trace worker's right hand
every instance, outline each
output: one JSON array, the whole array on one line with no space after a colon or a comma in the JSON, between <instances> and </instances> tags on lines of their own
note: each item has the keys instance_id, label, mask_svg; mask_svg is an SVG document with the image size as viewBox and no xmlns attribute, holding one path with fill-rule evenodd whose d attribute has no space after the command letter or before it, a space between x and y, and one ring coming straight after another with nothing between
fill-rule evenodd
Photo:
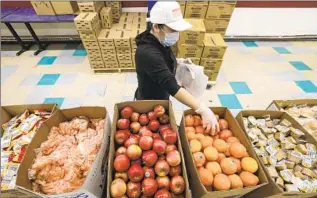
<instances>
[{"instance_id":1,"label":"worker's right hand","mask_svg":"<svg viewBox=\"0 0 317 198\"><path fill-rule=\"evenodd\" d=\"M195 111L197 113L201 115L202 119L203 127L205 128L205 132L208 133L210 133L212 136L217 135L217 134L220 130L219 125L217 119L215 115L211 110L211 109L202 103L200 104L200 108Z\"/></svg>"}]
</instances>

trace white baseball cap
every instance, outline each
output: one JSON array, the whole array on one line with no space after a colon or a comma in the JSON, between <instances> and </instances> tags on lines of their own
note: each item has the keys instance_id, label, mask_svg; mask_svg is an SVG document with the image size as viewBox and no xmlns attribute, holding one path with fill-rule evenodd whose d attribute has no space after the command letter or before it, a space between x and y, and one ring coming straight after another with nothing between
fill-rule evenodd
<instances>
[{"instance_id":1,"label":"white baseball cap","mask_svg":"<svg viewBox=\"0 0 317 198\"><path fill-rule=\"evenodd\" d=\"M154 24L164 24L172 29L176 31L183 31L191 28L193 26L185 20L184 20L179 3L175 1L159 1L155 3L150 12L150 22Z\"/></svg>"}]
</instances>

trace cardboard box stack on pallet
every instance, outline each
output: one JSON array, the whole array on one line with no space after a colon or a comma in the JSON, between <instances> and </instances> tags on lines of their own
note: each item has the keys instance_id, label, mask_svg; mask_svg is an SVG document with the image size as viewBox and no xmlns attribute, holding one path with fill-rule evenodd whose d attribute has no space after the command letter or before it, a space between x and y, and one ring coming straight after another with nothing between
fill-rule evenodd
<instances>
[{"instance_id":1,"label":"cardboard box stack on pallet","mask_svg":"<svg viewBox=\"0 0 317 198\"><path fill-rule=\"evenodd\" d=\"M110 7L112 11L113 22L114 21L116 23L118 23L122 12L122 7L121 2L117 1L106 1L105 4L106 2L106 7Z\"/></svg>"}]
</instances>

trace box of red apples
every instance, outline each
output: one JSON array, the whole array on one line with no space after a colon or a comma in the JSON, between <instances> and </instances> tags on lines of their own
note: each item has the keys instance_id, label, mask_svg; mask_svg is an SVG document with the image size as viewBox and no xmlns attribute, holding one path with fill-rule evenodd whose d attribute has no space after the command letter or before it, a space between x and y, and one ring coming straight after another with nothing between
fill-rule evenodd
<instances>
[{"instance_id":1,"label":"box of red apples","mask_svg":"<svg viewBox=\"0 0 317 198\"><path fill-rule=\"evenodd\" d=\"M112 133L110 141L110 145L107 182L107 197L190 197L190 193L185 163L180 138L178 132L172 107L170 101L137 101L133 102L125 102L116 104L113 119Z\"/></svg>"}]
</instances>

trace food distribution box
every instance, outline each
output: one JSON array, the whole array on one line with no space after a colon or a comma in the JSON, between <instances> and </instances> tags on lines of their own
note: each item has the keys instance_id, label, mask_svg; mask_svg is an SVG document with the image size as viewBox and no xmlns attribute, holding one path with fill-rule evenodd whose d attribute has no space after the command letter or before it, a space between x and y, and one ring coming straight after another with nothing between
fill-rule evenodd
<instances>
[{"instance_id":1,"label":"food distribution box","mask_svg":"<svg viewBox=\"0 0 317 198\"><path fill-rule=\"evenodd\" d=\"M99 47L98 41L96 40L92 41L88 40L82 40L83 45L85 48L86 49L93 49L97 50L101 49Z\"/></svg>"},{"instance_id":2,"label":"food distribution box","mask_svg":"<svg viewBox=\"0 0 317 198\"><path fill-rule=\"evenodd\" d=\"M112 12L111 8L107 7L103 7L101 11L100 12L101 23L103 28L109 29L111 28L113 23Z\"/></svg>"},{"instance_id":3,"label":"food distribution box","mask_svg":"<svg viewBox=\"0 0 317 198\"><path fill-rule=\"evenodd\" d=\"M130 35L131 31L111 31L110 36L112 39L113 37L114 43L116 48L124 47L124 48L126 47L131 48L130 39Z\"/></svg>"},{"instance_id":4,"label":"food distribution box","mask_svg":"<svg viewBox=\"0 0 317 198\"><path fill-rule=\"evenodd\" d=\"M309 166L314 167L314 159L316 162L316 148L317 142L298 122L287 113L279 111L255 110L246 110L241 112L235 117L243 131L248 140L252 145L260 160L261 164L268 178L269 184L258 190L247 195L247 197L253 197L260 194L264 197L276 195L276 197L287 197L291 196L304 197L317 197L316 188L317 174L312 168L308 168ZM312 178L313 183L309 185L302 179L306 177L310 179ZM299 187L306 191L307 189L307 193L300 192ZM313 187L315 192L310 191ZM302 181L298 181L300 176Z\"/></svg>"},{"instance_id":5,"label":"food distribution box","mask_svg":"<svg viewBox=\"0 0 317 198\"><path fill-rule=\"evenodd\" d=\"M285 109L286 107L290 107L296 105L317 105L317 99L299 99L297 100L273 100L271 104L267 107L267 110L272 110L279 111Z\"/></svg>"},{"instance_id":6,"label":"food distribution box","mask_svg":"<svg viewBox=\"0 0 317 198\"><path fill-rule=\"evenodd\" d=\"M229 24L230 20L231 19L216 19L212 20L204 20L204 23L206 28L206 32L209 33L218 33L222 35L224 35Z\"/></svg>"},{"instance_id":7,"label":"food distribution box","mask_svg":"<svg viewBox=\"0 0 317 198\"><path fill-rule=\"evenodd\" d=\"M185 16L186 2L187 1L177 1L180 5L180 6L183 16Z\"/></svg>"},{"instance_id":8,"label":"food distribution box","mask_svg":"<svg viewBox=\"0 0 317 198\"><path fill-rule=\"evenodd\" d=\"M221 59L205 58L201 58L199 64L204 67L204 69L208 70L219 71L223 60Z\"/></svg>"},{"instance_id":9,"label":"food distribution box","mask_svg":"<svg viewBox=\"0 0 317 198\"><path fill-rule=\"evenodd\" d=\"M192 153L194 148L194 144L189 144L187 137L187 130L188 130L185 126L186 121L185 120L186 115L197 115L194 110L188 110L184 112L179 131L180 133L181 140L184 151L184 155L186 162L188 177L192 191L193 197L241 197L257 189L267 185L268 181L264 171L262 167L258 165L258 169L254 173L258 178L258 182L256 186L253 186L235 189L218 191L208 191L206 187L202 183L198 172L196 166L199 160L203 158L198 151L195 158L195 162ZM241 144L245 147L246 151L251 158L258 164L260 164L259 160L250 143L237 122L231 113L230 110L225 107L212 107L211 109L215 114L219 115L219 118L226 120L227 127L231 132L234 139L238 139ZM196 130L193 135L198 135ZM203 135L205 140L207 137ZM208 190L212 190L209 186ZM225 127L222 124L221 127ZM196 122L194 120L193 124ZM215 179L212 180L215 182ZM226 182L224 181L219 183ZM218 136L218 138L222 136ZM211 141L214 142L215 140ZM215 146L215 144L212 145Z\"/></svg>"},{"instance_id":10,"label":"food distribution box","mask_svg":"<svg viewBox=\"0 0 317 198\"><path fill-rule=\"evenodd\" d=\"M25 156L18 171L16 184L18 189L32 194L34 198L35 196L45 197L63 197L67 198L74 197L89 197L96 198L101 197L103 191L104 185L104 180L106 175L103 174L107 167L107 163L105 163L108 157L109 138L111 131L111 125L109 116L106 109L103 107L79 107L70 109L58 110L44 123L43 123L38 132L34 137L26 152ZM74 118L79 118L80 116L84 116L91 119L105 119L104 124L104 133L102 137L101 144L98 152L97 152L94 160L89 168L89 170L85 180L81 187L74 191L66 193L53 195L46 195L35 192L32 191L32 183L29 179L29 170L33 164L36 156L35 150L39 148L43 142L47 140L52 127L57 126L61 123L66 121L70 121Z\"/></svg>"},{"instance_id":11,"label":"food distribution box","mask_svg":"<svg viewBox=\"0 0 317 198\"><path fill-rule=\"evenodd\" d=\"M51 3L52 2L45 2L35 1L31 1L31 3L37 15L55 15L55 12L53 7Z\"/></svg>"},{"instance_id":12,"label":"food distribution box","mask_svg":"<svg viewBox=\"0 0 317 198\"><path fill-rule=\"evenodd\" d=\"M110 49L115 50L115 47L113 38L110 34L112 30L102 29L99 34L98 37L99 47L100 45L101 50L107 49L112 50Z\"/></svg>"},{"instance_id":13,"label":"food distribution box","mask_svg":"<svg viewBox=\"0 0 317 198\"><path fill-rule=\"evenodd\" d=\"M204 20L200 19L188 19L184 19L192 25L192 27L191 28L185 31L180 32L180 38L178 42L180 44L186 44L203 46L203 42L206 31L205 25L204 24Z\"/></svg>"},{"instance_id":14,"label":"food distribution box","mask_svg":"<svg viewBox=\"0 0 317 198\"><path fill-rule=\"evenodd\" d=\"M186 18L197 18L204 19L208 8L208 1L195 1L191 2L190 1L186 2L185 17Z\"/></svg>"},{"instance_id":15,"label":"food distribution box","mask_svg":"<svg viewBox=\"0 0 317 198\"><path fill-rule=\"evenodd\" d=\"M234 1L210 1L206 15L205 19L213 19L228 18L230 19L236 4L236 2Z\"/></svg>"},{"instance_id":16,"label":"food distribution box","mask_svg":"<svg viewBox=\"0 0 317 198\"><path fill-rule=\"evenodd\" d=\"M105 5L103 1L94 1L92 2L78 2L78 5L80 12L96 12L100 13L99 12Z\"/></svg>"},{"instance_id":17,"label":"food distribution box","mask_svg":"<svg viewBox=\"0 0 317 198\"><path fill-rule=\"evenodd\" d=\"M99 34L101 30L101 26L100 23L97 23L96 26L93 27L94 30L78 30L78 33L82 41L97 41L98 37Z\"/></svg>"},{"instance_id":18,"label":"food distribution box","mask_svg":"<svg viewBox=\"0 0 317 198\"><path fill-rule=\"evenodd\" d=\"M68 14L73 14L78 11L78 6L76 2L72 1L67 1L59 2L51 1L52 7L53 5L54 10L57 15Z\"/></svg>"},{"instance_id":19,"label":"food distribution box","mask_svg":"<svg viewBox=\"0 0 317 198\"><path fill-rule=\"evenodd\" d=\"M94 27L98 24L99 24L99 17L97 12L88 12L86 13L81 13L74 19L75 25L78 31L79 30L90 30L92 31L96 29Z\"/></svg>"},{"instance_id":20,"label":"food distribution box","mask_svg":"<svg viewBox=\"0 0 317 198\"><path fill-rule=\"evenodd\" d=\"M220 34L214 34L206 33L204 39L203 44L204 42L204 49L202 54L202 58L209 58L222 59L224 55L227 48L227 44L225 42L223 38Z\"/></svg>"},{"instance_id":21,"label":"food distribution box","mask_svg":"<svg viewBox=\"0 0 317 198\"><path fill-rule=\"evenodd\" d=\"M213 70L204 69L204 73L208 78L209 81L216 81L217 79L217 77L219 73L220 67L218 70L217 68Z\"/></svg>"},{"instance_id":22,"label":"food distribution box","mask_svg":"<svg viewBox=\"0 0 317 198\"><path fill-rule=\"evenodd\" d=\"M182 44L178 44L178 57L185 58L185 57L188 58L192 57L195 58L200 58L202 54L204 48L203 46L193 45Z\"/></svg>"},{"instance_id":23,"label":"food distribution box","mask_svg":"<svg viewBox=\"0 0 317 198\"><path fill-rule=\"evenodd\" d=\"M117 121L121 118L120 113L123 108L127 106L132 107L133 111L140 113L146 113L152 111L156 105L162 105L165 109L168 114L170 126L173 131L177 132L177 141L176 145L178 150L180 154L181 162L180 166L182 170L180 175L184 178L185 186L184 191L182 195L186 198L190 198L191 196L188 182L189 180L187 177L187 169L183 155L183 148L180 139L179 133L177 131L177 127L172 105L169 101L165 100L151 100L146 101L142 101L124 102L116 104L114 109L115 109L113 118L112 129L110 144L109 159L108 163L107 190L108 188L107 197L110 198L111 196L110 189L115 176L115 172L114 163L116 150L119 146L115 141L115 134L117 130ZM145 173L150 177L150 172Z\"/></svg>"}]
</instances>

